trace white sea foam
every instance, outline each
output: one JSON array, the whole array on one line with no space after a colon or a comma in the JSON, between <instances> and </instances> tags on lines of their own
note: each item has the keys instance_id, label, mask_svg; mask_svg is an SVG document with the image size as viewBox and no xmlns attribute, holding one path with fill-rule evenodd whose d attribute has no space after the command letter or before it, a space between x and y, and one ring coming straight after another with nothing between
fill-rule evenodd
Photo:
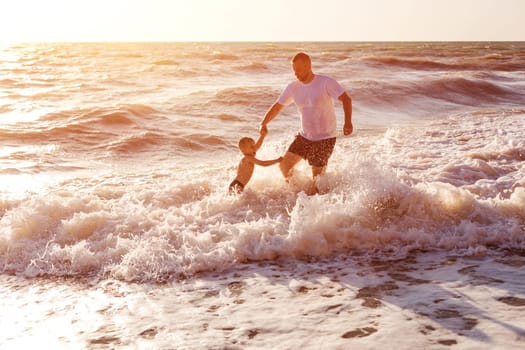
<instances>
[{"instance_id":1,"label":"white sea foam","mask_svg":"<svg viewBox=\"0 0 525 350\"><path fill-rule=\"evenodd\" d=\"M422 128L411 132L390 130L376 136L358 136L339 139L328 173L320 181L321 195L307 196L302 190L309 180L308 168L301 162L291 185L286 184L275 168L259 168L242 196L229 196L224 188L234 173L235 163L218 172L221 166L215 163L200 174L175 167L161 172L108 175L96 179L67 181L45 192L33 194L24 199L4 203L5 211L1 221L4 228L1 245L4 270L31 275L47 274L66 275L108 275L126 280L160 280L192 275L198 272L224 269L246 261L259 261L281 257L322 257L339 252L378 251L398 251L401 255L412 250L453 249L468 251L490 247L524 247L525 193L523 185L522 145L511 131L492 146L485 146L485 161L479 160L479 154L470 161L462 162L486 135L482 134L465 142L442 133L423 140L428 131ZM269 143L261 152L262 156L281 150L284 143ZM417 143L424 153L414 158L412 142ZM506 119L509 125L524 120L521 114ZM452 150L449 157L436 157L434 153ZM427 162L423 157L432 158L433 167L421 166ZM504 152L502 156L494 154L496 147Z\"/></svg>"}]
</instances>

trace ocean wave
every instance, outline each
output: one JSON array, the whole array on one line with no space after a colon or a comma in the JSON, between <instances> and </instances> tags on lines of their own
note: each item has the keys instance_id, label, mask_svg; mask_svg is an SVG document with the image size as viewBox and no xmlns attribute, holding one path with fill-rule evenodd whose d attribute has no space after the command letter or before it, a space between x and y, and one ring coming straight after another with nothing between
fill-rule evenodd
<instances>
[{"instance_id":1,"label":"ocean wave","mask_svg":"<svg viewBox=\"0 0 525 350\"><path fill-rule=\"evenodd\" d=\"M265 181L264 190L246 192L241 196L230 196L208 176L192 179L181 179L176 176L143 176L130 179L102 179L92 188L71 192L71 186L11 203L4 203L5 210L0 220L3 230L0 240L0 265L5 273L26 275L81 276L107 277L139 282L158 282L192 276L201 272L222 270L247 261L260 261L284 258L320 258L340 253L383 251L404 252L439 249L454 250L456 254L478 254L494 247L525 248L525 212L525 188L517 185L507 198L481 199L466 189L441 182L421 182L409 184L399 180L391 170L374 161L355 158L353 167L329 174L330 192L310 197L280 182Z\"/></svg>"},{"instance_id":2,"label":"ocean wave","mask_svg":"<svg viewBox=\"0 0 525 350\"><path fill-rule=\"evenodd\" d=\"M238 116L230 114L221 114L217 116L218 119L229 122L238 122L242 121L242 118Z\"/></svg>"},{"instance_id":3,"label":"ocean wave","mask_svg":"<svg viewBox=\"0 0 525 350\"><path fill-rule=\"evenodd\" d=\"M152 64L156 65L163 66L175 66L180 64L179 62L171 60L158 60L160 61L156 61Z\"/></svg>"},{"instance_id":4,"label":"ocean wave","mask_svg":"<svg viewBox=\"0 0 525 350\"><path fill-rule=\"evenodd\" d=\"M469 156L474 159L479 159L485 161L485 162L493 160L505 161L511 163L518 161L525 161L525 145L515 144L517 145L512 145L506 149L497 151L493 150L479 150L475 152L470 153Z\"/></svg>"},{"instance_id":5,"label":"ocean wave","mask_svg":"<svg viewBox=\"0 0 525 350\"><path fill-rule=\"evenodd\" d=\"M487 102L495 102L499 100L519 101L523 100L523 95L520 93L499 85L487 81L471 79L460 77L447 77L431 82L427 85L421 87L421 93L440 99L450 100L449 101L475 105L484 104Z\"/></svg>"},{"instance_id":6,"label":"ocean wave","mask_svg":"<svg viewBox=\"0 0 525 350\"><path fill-rule=\"evenodd\" d=\"M171 78L186 78L201 77L209 73L207 69L202 67L197 67L193 65L185 64L179 64L178 62L170 60L164 60L155 62L152 66L145 66L142 71L147 74L155 73L157 74L160 72L162 75L162 79Z\"/></svg>"},{"instance_id":7,"label":"ocean wave","mask_svg":"<svg viewBox=\"0 0 525 350\"><path fill-rule=\"evenodd\" d=\"M377 107L394 104L399 106L405 103L413 104L415 102L422 108L432 108L432 101L443 101L464 106L478 106L499 103L506 103L523 104L525 100L524 95L520 90L511 88L503 83L492 82L487 80L460 76L447 75L412 81L383 82L379 81L368 81L358 82L350 92L355 101Z\"/></svg>"},{"instance_id":8,"label":"ocean wave","mask_svg":"<svg viewBox=\"0 0 525 350\"><path fill-rule=\"evenodd\" d=\"M418 59L408 59L391 56L365 56L360 59L365 62L369 62L381 65L393 66L413 69L422 70L439 70L456 69L459 67L456 65L443 63L435 61L426 60Z\"/></svg>"},{"instance_id":9,"label":"ocean wave","mask_svg":"<svg viewBox=\"0 0 525 350\"><path fill-rule=\"evenodd\" d=\"M162 144L166 142L166 137L157 133L151 132L141 132L143 133L128 135L130 136L120 137L118 140L112 141L107 145L103 146L106 150L117 153L134 153L147 150L148 149Z\"/></svg>"},{"instance_id":10,"label":"ocean wave","mask_svg":"<svg viewBox=\"0 0 525 350\"><path fill-rule=\"evenodd\" d=\"M85 110L78 110L66 111L55 113L51 113L40 118L40 121L47 122L54 122L57 124L63 123L66 127L69 125L77 125L88 126L92 125L103 126L121 125L125 126L132 125L139 125L141 121L153 121L159 119L160 112L154 108L146 105L138 104L122 105L116 107L106 108L96 108Z\"/></svg>"},{"instance_id":11,"label":"ocean wave","mask_svg":"<svg viewBox=\"0 0 525 350\"><path fill-rule=\"evenodd\" d=\"M410 44L302 44L154 44L151 51L124 46L109 52L110 45L81 44L63 46L72 52L64 61L63 72L54 66L37 72L72 78L56 88L71 95L64 101L34 101L19 89L6 89L11 118L19 113L44 113L56 111L37 118L21 118L20 122L0 126L0 142L13 149L2 153L0 175L20 183L41 180L33 172L47 172L51 182L15 196L0 196L0 269L4 274L107 278L141 282L161 282L229 268L241 268L243 263L279 259L318 259L336 254L400 254L420 250L446 250L458 255L477 255L494 249L517 248L525 251L524 100L522 72L509 74L490 69L488 62L510 70L518 58L508 59L513 47L503 56L485 55L493 50L449 54L449 49L464 44L430 44L422 55ZM302 161L287 184L276 167L258 167L243 194L236 196L227 194L228 185L234 177L239 156L234 146L239 132L255 135L262 116L292 76L288 59L298 48L311 48L317 64L342 79L355 103L355 133L350 137L339 137L325 177L320 180L321 195L306 196L302 191L310 180L310 168ZM284 153L299 119L277 118L273 131L257 155L266 160ZM32 59L23 70L9 69L12 84L42 61ZM396 59L389 64L404 66L395 70L385 62L355 59L361 55L378 57L383 54ZM173 80L181 68L200 78ZM142 59L125 60L132 52L149 52ZM403 128L405 114L418 120ZM153 64L164 60L182 63L178 66ZM373 124L384 110L386 117L377 128ZM70 65L69 58L83 58L80 65ZM272 68L268 71L251 64L252 60ZM115 87L109 77L129 83ZM216 51L236 54L221 57ZM84 167L71 174L72 166ZM125 99L130 104L114 105ZM47 150L38 147L55 144ZM235 72L235 67L248 71Z\"/></svg>"},{"instance_id":12,"label":"ocean wave","mask_svg":"<svg viewBox=\"0 0 525 350\"><path fill-rule=\"evenodd\" d=\"M113 108L97 108L85 110L74 110L49 113L41 117L31 125L24 125L24 127L10 127L0 130L0 139L9 142L47 142L67 145L76 143L94 145L115 138L123 131L132 132L137 128L142 129L146 123L153 122L161 123L166 121L159 111L147 105L136 104L132 105L124 105Z\"/></svg>"},{"instance_id":13,"label":"ocean wave","mask_svg":"<svg viewBox=\"0 0 525 350\"><path fill-rule=\"evenodd\" d=\"M27 161L24 163L20 163L16 164L16 167L4 167L0 168L0 175L34 175L44 173L61 173L72 172L81 170L85 170L87 168L77 165L61 165L50 163L38 163Z\"/></svg>"},{"instance_id":14,"label":"ocean wave","mask_svg":"<svg viewBox=\"0 0 525 350\"><path fill-rule=\"evenodd\" d=\"M223 61L227 61L238 60L239 58L239 56L235 54L218 51L213 51L209 57L210 60L215 61L219 61L217 62Z\"/></svg>"},{"instance_id":15,"label":"ocean wave","mask_svg":"<svg viewBox=\"0 0 525 350\"><path fill-rule=\"evenodd\" d=\"M16 80L7 78L3 78L5 79L0 79L0 87L7 88L9 88L17 85L18 83Z\"/></svg>"},{"instance_id":16,"label":"ocean wave","mask_svg":"<svg viewBox=\"0 0 525 350\"><path fill-rule=\"evenodd\" d=\"M230 146L229 142L225 139L221 137L207 134L203 134L199 133L197 134L189 134L182 136L171 138L169 144L172 145L171 149L184 153L188 151L203 151L210 150L210 146L214 152L220 150L227 150Z\"/></svg>"},{"instance_id":17,"label":"ocean wave","mask_svg":"<svg viewBox=\"0 0 525 350\"><path fill-rule=\"evenodd\" d=\"M9 167L5 168L5 167L1 169L0 172L1 175L16 175L23 174L24 172L24 171L18 168L13 168Z\"/></svg>"},{"instance_id":18,"label":"ocean wave","mask_svg":"<svg viewBox=\"0 0 525 350\"><path fill-rule=\"evenodd\" d=\"M268 70L268 65L260 62L251 62L250 64L238 66L234 68L241 71L252 72L256 72Z\"/></svg>"},{"instance_id":19,"label":"ocean wave","mask_svg":"<svg viewBox=\"0 0 525 350\"><path fill-rule=\"evenodd\" d=\"M256 86L250 87L240 86L238 87L230 87L219 90L215 92L211 102L215 104L230 106L234 105L251 106L259 105L267 106L272 103L278 97L279 91L274 88L276 87L264 86Z\"/></svg>"},{"instance_id":20,"label":"ocean wave","mask_svg":"<svg viewBox=\"0 0 525 350\"><path fill-rule=\"evenodd\" d=\"M31 126L0 128L0 140L9 144L45 143L60 145L60 152L76 152L81 148L90 153L102 150L120 154L126 153L136 156L136 152L159 151L163 152L170 150L176 153L185 154L189 151L199 151L208 149L212 147L214 151L227 149L231 146L229 140L219 135L213 135L208 133L192 132L193 127L179 132L174 122L152 107L145 105L124 105L114 108L102 108L56 112L45 115ZM223 114L217 120L239 121L239 117Z\"/></svg>"},{"instance_id":21,"label":"ocean wave","mask_svg":"<svg viewBox=\"0 0 525 350\"><path fill-rule=\"evenodd\" d=\"M8 113L12 111L11 106L6 104L7 105L0 105L0 114L4 113Z\"/></svg>"},{"instance_id":22,"label":"ocean wave","mask_svg":"<svg viewBox=\"0 0 525 350\"><path fill-rule=\"evenodd\" d=\"M473 160L467 160L462 163L458 163L450 164L443 169L437 179L443 182L450 183L456 186L461 186L467 184L473 184L480 180L492 180L500 178L508 172L505 169L494 166L485 161L478 159Z\"/></svg>"},{"instance_id":23,"label":"ocean wave","mask_svg":"<svg viewBox=\"0 0 525 350\"><path fill-rule=\"evenodd\" d=\"M220 137L206 134L198 134L176 135L168 133L144 132L136 134L131 134L110 142L109 144L101 146L106 150L117 153L127 153L135 155L138 152L142 152L150 150L155 152L169 150L172 152L177 152L181 154L185 154L189 151L194 151L209 150L212 146L214 151L228 148L229 144L226 140Z\"/></svg>"},{"instance_id":24,"label":"ocean wave","mask_svg":"<svg viewBox=\"0 0 525 350\"><path fill-rule=\"evenodd\" d=\"M447 71L461 71L465 70L480 71L492 71L515 72L524 71L523 65L521 61L512 57L488 55L480 58L473 58L465 62L457 63L458 62L451 63L425 59L418 59L390 56L372 56L362 56L361 61L374 65L404 68L413 70L430 71L434 70Z\"/></svg>"}]
</instances>

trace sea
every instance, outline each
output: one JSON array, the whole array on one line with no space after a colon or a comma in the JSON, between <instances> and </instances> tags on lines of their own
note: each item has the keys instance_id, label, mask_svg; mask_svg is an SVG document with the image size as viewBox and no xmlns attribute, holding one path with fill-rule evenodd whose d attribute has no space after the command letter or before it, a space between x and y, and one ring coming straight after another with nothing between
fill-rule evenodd
<instances>
[{"instance_id":1,"label":"sea","mask_svg":"<svg viewBox=\"0 0 525 350\"><path fill-rule=\"evenodd\" d=\"M357 349L397 348L516 349L525 347L525 42L183 42L179 43L42 43L0 44L0 348L81 349ZM334 77L352 97L354 133L343 136L343 105L334 101L338 122L337 143L316 195L305 194L311 175L309 165L300 161L290 182L284 180L277 165L257 168L242 195L227 193L241 156L236 144L241 137L258 137L261 120L287 84L295 79L289 60L300 50L310 54L314 73ZM283 155L300 128L300 115L292 104L268 125L269 133L256 157L270 160Z\"/></svg>"}]
</instances>

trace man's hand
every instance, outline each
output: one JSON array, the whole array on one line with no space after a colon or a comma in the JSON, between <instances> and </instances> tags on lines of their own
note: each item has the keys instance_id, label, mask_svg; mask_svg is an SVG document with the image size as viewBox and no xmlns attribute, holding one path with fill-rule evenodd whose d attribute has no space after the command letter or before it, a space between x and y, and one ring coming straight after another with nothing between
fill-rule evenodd
<instances>
[{"instance_id":1,"label":"man's hand","mask_svg":"<svg viewBox=\"0 0 525 350\"><path fill-rule=\"evenodd\" d=\"M345 136L348 135L352 134L353 130L353 126L352 123L346 123L343 128L343 132Z\"/></svg>"}]
</instances>

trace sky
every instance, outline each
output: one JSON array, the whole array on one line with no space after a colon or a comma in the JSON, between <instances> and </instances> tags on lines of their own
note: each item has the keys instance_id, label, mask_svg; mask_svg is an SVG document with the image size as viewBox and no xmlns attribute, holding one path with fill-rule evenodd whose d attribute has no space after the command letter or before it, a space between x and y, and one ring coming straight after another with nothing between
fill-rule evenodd
<instances>
[{"instance_id":1,"label":"sky","mask_svg":"<svg viewBox=\"0 0 525 350\"><path fill-rule=\"evenodd\" d=\"M525 41L525 0L188 0L3 0L0 4L0 42L113 41Z\"/></svg>"}]
</instances>

